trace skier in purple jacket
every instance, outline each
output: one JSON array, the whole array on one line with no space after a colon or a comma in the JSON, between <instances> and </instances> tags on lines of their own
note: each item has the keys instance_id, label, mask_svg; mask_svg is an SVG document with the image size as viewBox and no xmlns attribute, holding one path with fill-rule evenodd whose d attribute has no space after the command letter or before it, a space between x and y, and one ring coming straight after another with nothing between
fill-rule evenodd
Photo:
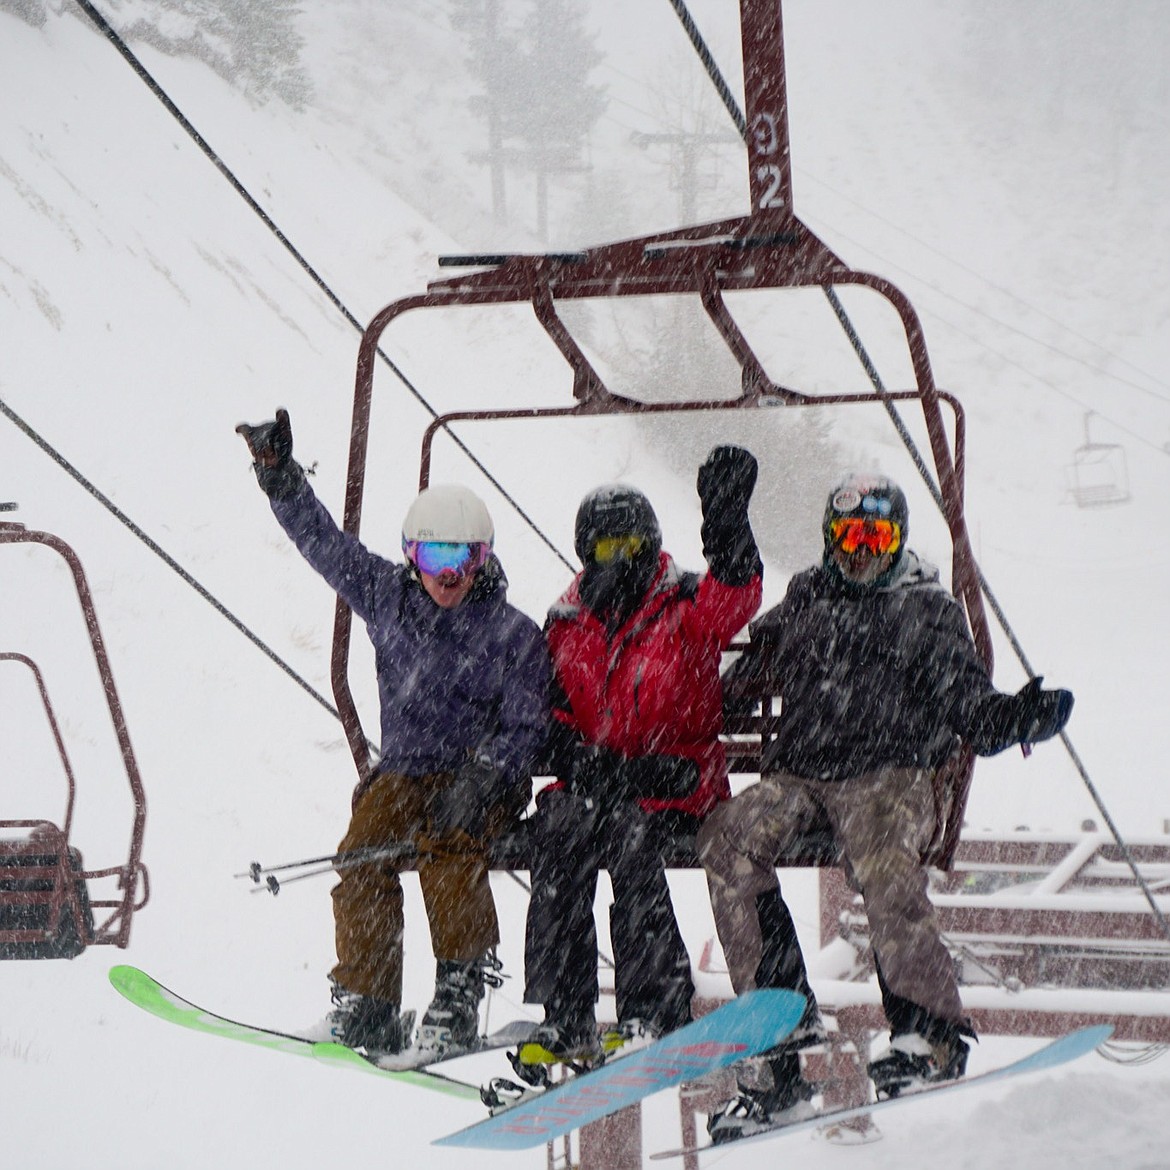
<instances>
[{"instance_id":1,"label":"skier in purple jacket","mask_svg":"<svg viewBox=\"0 0 1170 1170\"><path fill-rule=\"evenodd\" d=\"M487 983L498 986L498 921L488 879L488 841L522 812L531 796L531 769L545 738L548 721L549 668L544 639L535 623L506 602L505 575L491 548L495 531L485 505L465 487L431 486L412 503L402 526L406 564L395 564L368 551L355 537L340 530L312 491L293 453L288 412L279 409L275 421L237 427L249 445L255 473L277 519L304 557L366 625L374 650L381 711L381 753L371 779L355 790L350 825L338 848L341 854L399 844L413 845L437 966L435 994L419 1028L418 1047L436 1054L473 1044L478 1034L478 1009ZM341 867L333 893L337 963L330 975L334 1008L329 1016L332 1034L342 1043L369 1051L396 1052L410 1045L409 1028L401 1012L403 904L397 857Z\"/></svg>"}]
</instances>

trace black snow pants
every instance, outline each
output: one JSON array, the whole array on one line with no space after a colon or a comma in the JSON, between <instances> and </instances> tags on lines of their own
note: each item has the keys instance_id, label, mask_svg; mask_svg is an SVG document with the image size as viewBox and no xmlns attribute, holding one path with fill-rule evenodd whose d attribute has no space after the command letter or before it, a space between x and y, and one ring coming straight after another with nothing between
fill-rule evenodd
<instances>
[{"instance_id":1,"label":"black snow pants","mask_svg":"<svg viewBox=\"0 0 1170 1170\"><path fill-rule=\"evenodd\" d=\"M542 794L531 825L532 891L526 926L525 1002L544 1004L547 1018L559 1020L592 1016L598 995L598 962L594 904L598 871L607 869L615 897L610 910L610 932L615 968L616 1007L619 1022L637 1018L648 1021L661 1033L689 1023L694 990L688 956L676 920L662 859L662 833L678 829L679 815L674 813L647 814L635 801L625 801L603 808L567 791L555 790Z\"/></svg>"}]
</instances>

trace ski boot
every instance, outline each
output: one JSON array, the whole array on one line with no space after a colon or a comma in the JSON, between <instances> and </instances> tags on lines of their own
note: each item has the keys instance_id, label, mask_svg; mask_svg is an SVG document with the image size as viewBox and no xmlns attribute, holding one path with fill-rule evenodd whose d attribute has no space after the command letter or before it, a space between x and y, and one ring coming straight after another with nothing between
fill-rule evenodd
<instances>
[{"instance_id":1,"label":"ski boot","mask_svg":"<svg viewBox=\"0 0 1170 1170\"><path fill-rule=\"evenodd\" d=\"M403 1016L397 1004L350 992L330 977L333 1008L326 1018L330 1037L345 1047L364 1050L368 1054L396 1054L408 1047L414 1019L413 1012Z\"/></svg>"},{"instance_id":2,"label":"ski boot","mask_svg":"<svg viewBox=\"0 0 1170 1170\"><path fill-rule=\"evenodd\" d=\"M420 1052L436 1058L446 1055L453 1049L474 1049L479 1043L479 1006L487 986L500 987L503 979L499 974L502 965L493 952L480 958L466 962L451 960L437 960L435 994L423 1017L418 1030L417 1047Z\"/></svg>"},{"instance_id":3,"label":"ski boot","mask_svg":"<svg viewBox=\"0 0 1170 1170\"><path fill-rule=\"evenodd\" d=\"M889 1050L869 1064L868 1072L878 1097L895 1097L904 1092L911 1092L928 1084L961 1078L965 1072L969 1047L958 1033L947 1034L933 1041L916 1032L906 1032L892 1036Z\"/></svg>"}]
</instances>

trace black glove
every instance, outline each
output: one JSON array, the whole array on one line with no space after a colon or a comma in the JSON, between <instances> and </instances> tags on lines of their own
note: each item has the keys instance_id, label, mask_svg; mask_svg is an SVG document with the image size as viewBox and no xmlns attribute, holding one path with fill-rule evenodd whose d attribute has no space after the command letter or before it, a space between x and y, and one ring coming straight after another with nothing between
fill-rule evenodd
<instances>
[{"instance_id":1,"label":"black glove","mask_svg":"<svg viewBox=\"0 0 1170 1170\"><path fill-rule=\"evenodd\" d=\"M434 793L428 805L428 818L432 829L439 834L460 830L475 838L484 836L489 810L498 805L519 802L520 786L516 781L483 757L477 756L463 764L457 769L452 783ZM518 816L523 806L515 809Z\"/></svg>"},{"instance_id":2,"label":"black glove","mask_svg":"<svg viewBox=\"0 0 1170 1170\"><path fill-rule=\"evenodd\" d=\"M695 761L686 757L670 755L652 755L630 759L599 745L580 745L574 750L568 778L570 792L594 799L599 803L612 803L640 798L662 800L682 800L692 794L699 782L699 770Z\"/></svg>"},{"instance_id":3,"label":"black glove","mask_svg":"<svg viewBox=\"0 0 1170 1170\"><path fill-rule=\"evenodd\" d=\"M748 450L735 446L719 446L712 450L698 472L697 489L702 508L703 521L701 532L704 556L714 577L728 586L743 586L763 569L747 513L758 472L757 460Z\"/></svg>"},{"instance_id":4,"label":"black glove","mask_svg":"<svg viewBox=\"0 0 1170 1170\"><path fill-rule=\"evenodd\" d=\"M1042 690L1043 675L1029 681L1017 694L1011 696L998 694L990 697L982 707L976 729L971 738L975 750L982 755L991 755L1015 744L1030 744L1052 738L1063 729L1069 719L1074 702L1072 692L1062 689Z\"/></svg>"},{"instance_id":5,"label":"black glove","mask_svg":"<svg viewBox=\"0 0 1170 1170\"><path fill-rule=\"evenodd\" d=\"M255 425L243 423L236 427L236 432L244 437L254 461L253 468L260 487L271 500L284 499L296 493L304 479L303 469L292 458L293 443L290 419L287 410L278 408L275 420Z\"/></svg>"}]
</instances>

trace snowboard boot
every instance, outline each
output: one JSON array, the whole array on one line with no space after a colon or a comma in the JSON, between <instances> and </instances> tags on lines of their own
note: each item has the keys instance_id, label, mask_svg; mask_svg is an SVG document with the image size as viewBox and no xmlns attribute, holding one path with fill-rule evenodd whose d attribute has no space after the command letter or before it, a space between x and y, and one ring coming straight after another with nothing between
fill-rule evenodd
<instances>
[{"instance_id":1,"label":"snowboard boot","mask_svg":"<svg viewBox=\"0 0 1170 1170\"><path fill-rule=\"evenodd\" d=\"M474 1049L479 1042L479 1007L487 986L500 987L503 979L499 974L502 965L493 952L480 958L466 962L451 960L437 960L434 996L419 1025L417 1045L420 1051L431 1053L435 1057L443 1056L453 1049Z\"/></svg>"},{"instance_id":2,"label":"snowboard boot","mask_svg":"<svg viewBox=\"0 0 1170 1170\"><path fill-rule=\"evenodd\" d=\"M604 1053L592 1010L571 1012L556 1011L551 1004L546 1009L544 1022L536 1027L527 1041L518 1048L517 1059L520 1065L577 1064L589 1064L598 1060Z\"/></svg>"},{"instance_id":3,"label":"snowboard boot","mask_svg":"<svg viewBox=\"0 0 1170 1170\"><path fill-rule=\"evenodd\" d=\"M931 1041L917 1032L905 1032L892 1036L889 1050L869 1064L868 1071L878 1097L894 1097L902 1093L933 1083L961 1078L965 1072L969 1047L956 1031Z\"/></svg>"},{"instance_id":4,"label":"snowboard boot","mask_svg":"<svg viewBox=\"0 0 1170 1170\"><path fill-rule=\"evenodd\" d=\"M780 1057L767 1059L772 1082L769 1088L750 1088L740 1085L738 1096L708 1117L707 1127L712 1143L719 1144L750 1136L813 1116L815 1112L811 1102L816 1092L816 1088L802 1077L798 1052L793 1051Z\"/></svg>"},{"instance_id":5,"label":"snowboard boot","mask_svg":"<svg viewBox=\"0 0 1170 1170\"><path fill-rule=\"evenodd\" d=\"M331 995L334 1006L327 1018L330 1036L337 1042L349 1048L363 1049L368 1053L392 1054L400 1052L409 1045L413 1019L412 1013L404 1019L397 1004L350 992L331 978Z\"/></svg>"},{"instance_id":6,"label":"snowboard boot","mask_svg":"<svg viewBox=\"0 0 1170 1170\"><path fill-rule=\"evenodd\" d=\"M625 1054L647 1046L672 1029L662 1027L656 1019L634 1017L622 1021L602 1033L601 1038L602 1051L607 1057L620 1049Z\"/></svg>"},{"instance_id":7,"label":"snowboard boot","mask_svg":"<svg viewBox=\"0 0 1170 1170\"><path fill-rule=\"evenodd\" d=\"M778 1045L758 1055L768 1059L781 1057L813 1047L825 1044L829 1038L816 1005L810 1005L795 1028Z\"/></svg>"}]
</instances>

